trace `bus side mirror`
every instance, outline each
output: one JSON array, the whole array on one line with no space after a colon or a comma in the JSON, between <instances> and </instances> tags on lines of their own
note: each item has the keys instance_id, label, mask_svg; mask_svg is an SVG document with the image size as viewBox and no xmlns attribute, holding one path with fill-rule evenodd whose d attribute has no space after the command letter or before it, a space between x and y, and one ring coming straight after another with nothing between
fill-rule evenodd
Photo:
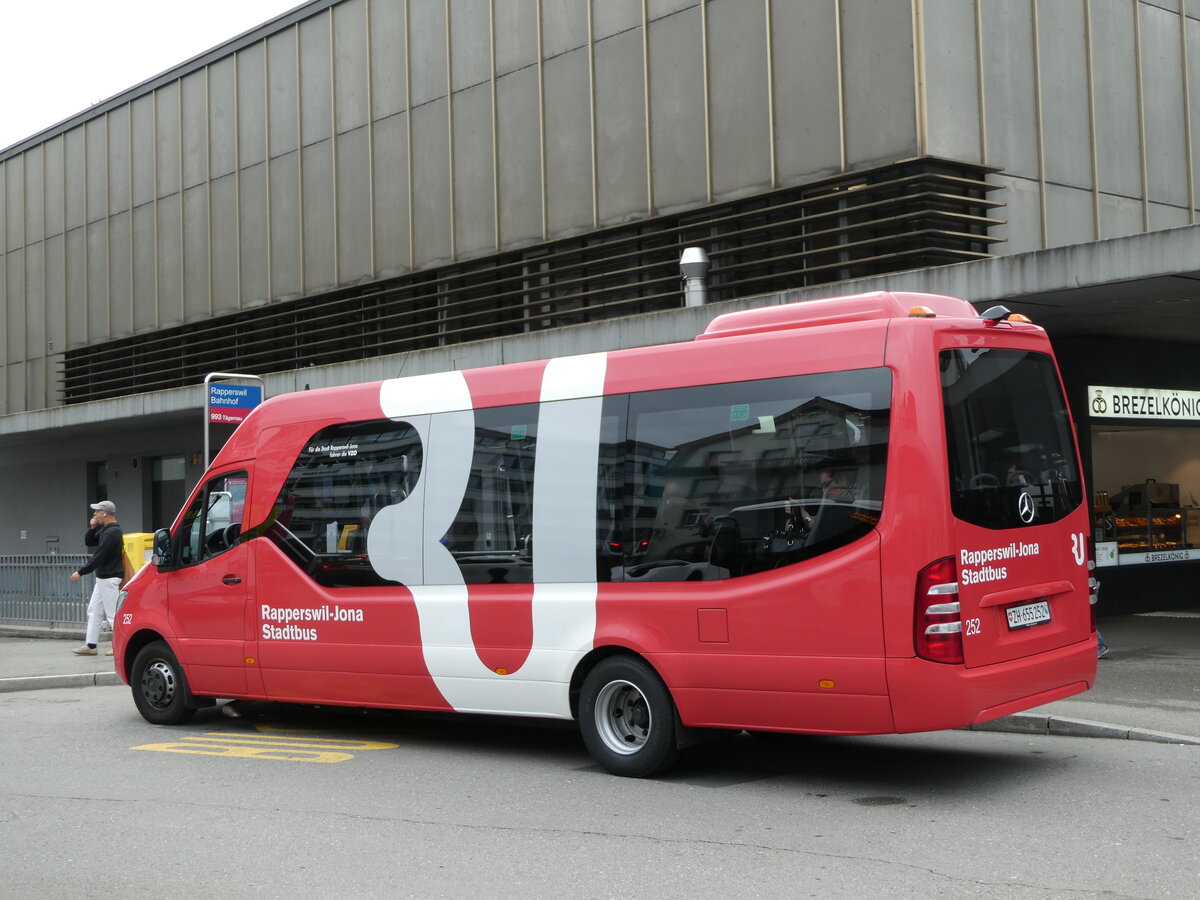
<instances>
[{"instance_id":1,"label":"bus side mirror","mask_svg":"<svg viewBox=\"0 0 1200 900\"><path fill-rule=\"evenodd\" d=\"M154 563L160 567L168 565L172 562L171 557L171 536L168 529L159 529L154 533L153 542L153 547Z\"/></svg>"}]
</instances>

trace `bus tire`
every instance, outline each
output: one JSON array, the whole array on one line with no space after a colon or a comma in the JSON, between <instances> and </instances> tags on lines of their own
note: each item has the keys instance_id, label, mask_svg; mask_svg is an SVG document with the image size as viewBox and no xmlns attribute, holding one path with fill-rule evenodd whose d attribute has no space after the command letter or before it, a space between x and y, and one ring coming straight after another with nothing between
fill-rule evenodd
<instances>
[{"instance_id":1,"label":"bus tire","mask_svg":"<svg viewBox=\"0 0 1200 900\"><path fill-rule=\"evenodd\" d=\"M169 647L163 641L155 641L143 647L136 657L132 668L130 681L135 704L141 714L148 722L158 725L172 725L181 724L191 719L196 710L187 705L188 690L183 670Z\"/></svg>"},{"instance_id":2,"label":"bus tire","mask_svg":"<svg viewBox=\"0 0 1200 900\"><path fill-rule=\"evenodd\" d=\"M656 672L643 660L627 656L615 656L603 660L585 678L580 696L579 715L582 736L589 753L605 769L612 774L629 777L647 777L662 772L676 762L680 754L676 741L676 710L668 689Z\"/></svg>"}]
</instances>

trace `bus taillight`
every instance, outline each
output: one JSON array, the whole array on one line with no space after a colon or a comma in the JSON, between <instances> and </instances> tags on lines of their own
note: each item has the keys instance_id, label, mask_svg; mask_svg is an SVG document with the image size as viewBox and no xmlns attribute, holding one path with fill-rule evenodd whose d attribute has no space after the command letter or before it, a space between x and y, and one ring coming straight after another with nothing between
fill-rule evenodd
<instances>
[{"instance_id":1,"label":"bus taillight","mask_svg":"<svg viewBox=\"0 0 1200 900\"><path fill-rule=\"evenodd\" d=\"M947 557L930 564L919 573L917 580L914 627L916 652L921 658L940 663L959 664L964 662L957 574L953 558Z\"/></svg>"}]
</instances>

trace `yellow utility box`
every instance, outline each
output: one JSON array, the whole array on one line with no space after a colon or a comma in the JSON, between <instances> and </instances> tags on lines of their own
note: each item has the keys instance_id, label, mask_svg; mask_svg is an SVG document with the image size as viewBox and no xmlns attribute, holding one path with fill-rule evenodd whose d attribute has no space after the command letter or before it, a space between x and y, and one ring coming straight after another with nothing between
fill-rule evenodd
<instances>
[{"instance_id":1,"label":"yellow utility box","mask_svg":"<svg viewBox=\"0 0 1200 900\"><path fill-rule=\"evenodd\" d=\"M135 572L151 560L153 549L153 533L130 533L123 535L124 551L132 563Z\"/></svg>"}]
</instances>

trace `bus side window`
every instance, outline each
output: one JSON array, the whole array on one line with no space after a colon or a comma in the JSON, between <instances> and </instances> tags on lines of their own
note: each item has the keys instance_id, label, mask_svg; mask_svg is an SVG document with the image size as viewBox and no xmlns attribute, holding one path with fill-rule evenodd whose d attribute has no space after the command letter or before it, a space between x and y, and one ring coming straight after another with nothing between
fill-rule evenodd
<instances>
[{"instance_id":1,"label":"bus side window","mask_svg":"<svg viewBox=\"0 0 1200 900\"><path fill-rule=\"evenodd\" d=\"M631 395L629 420L630 492L627 513L635 538L619 573L622 580L649 581L718 580L766 571L835 549L867 533L879 519L883 492L891 383L887 370L875 369L647 392Z\"/></svg>"}]
</instances>

